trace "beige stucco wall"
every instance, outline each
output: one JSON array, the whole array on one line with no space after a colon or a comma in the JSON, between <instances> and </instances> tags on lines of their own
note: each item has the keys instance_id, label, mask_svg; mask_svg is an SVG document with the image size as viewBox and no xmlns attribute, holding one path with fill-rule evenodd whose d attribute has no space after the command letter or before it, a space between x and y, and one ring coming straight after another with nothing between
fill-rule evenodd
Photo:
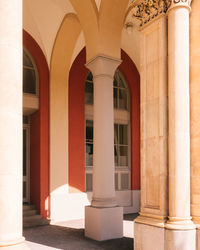
<instances>
[{"instance_id":1,"label":"beige stucco wall","mask_svg":"<svg viewBox=\"0 0 200 250\"><path fill-rule=\"evenodd\" d=\"M190 102L191 108L190 106L191 114L191 212L193 217L197 217L199 224L200 214L200 17L200 1L194 0L192 3L192 10L190 18Z\"/></svg>"}]
</instances>

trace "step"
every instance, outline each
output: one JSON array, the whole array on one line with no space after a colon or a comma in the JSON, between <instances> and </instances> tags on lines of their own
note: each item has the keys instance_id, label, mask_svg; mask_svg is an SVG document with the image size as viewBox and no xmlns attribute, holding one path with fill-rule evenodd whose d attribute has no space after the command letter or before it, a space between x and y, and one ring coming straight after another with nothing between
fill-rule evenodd
<instances>
[{"instance_id":1,"label":"step","mask_svg":"<svg viewBox=\"0 0 200 250\"><path fill-rule=\"evenodd\" d=\"M50 224L49 223L49 221L48 220L41 217L41 215L32 215L34 216L24 217L23 222L23 226L24 228L31 227L46 225Z\"/></svg>"},{"instance_id":2,"label":"step","mask_svg":"<svg viewBox=\"0 0 200 250\"><path fill-rule=\"evenodd\" d=\"M28 210L23 210L23 217L31 216L34 215L38 214L37 211L38 210L32 209L26 209Z\"/></svg>"},{"instance_id":3,"label":"step","mask_svg":"<svg viewBox=\"0 0 200 250\"><path fill-rule=\"evenodd\" d=\"M35 205L30 204L32 205L24 204L23 207L23 211L30 210L32 210L36 209L35 206Z\"/></svg>"}]
</instances>

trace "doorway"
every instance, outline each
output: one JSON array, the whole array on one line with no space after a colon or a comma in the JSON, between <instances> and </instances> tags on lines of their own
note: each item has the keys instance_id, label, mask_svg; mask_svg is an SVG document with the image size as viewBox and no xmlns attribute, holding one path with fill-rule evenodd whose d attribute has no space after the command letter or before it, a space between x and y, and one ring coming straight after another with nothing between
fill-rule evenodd
<instances>
[{"instance_id":1,"label":"doorway","mask_svg":"<svg viewBox=\"0 0 200 250\"><path fill-rule=\"evenodd\" d=\"M26 203L30 203L30 130L29 117L27 116L23 116L23 202Z\"/></svg>"}]
</instances>

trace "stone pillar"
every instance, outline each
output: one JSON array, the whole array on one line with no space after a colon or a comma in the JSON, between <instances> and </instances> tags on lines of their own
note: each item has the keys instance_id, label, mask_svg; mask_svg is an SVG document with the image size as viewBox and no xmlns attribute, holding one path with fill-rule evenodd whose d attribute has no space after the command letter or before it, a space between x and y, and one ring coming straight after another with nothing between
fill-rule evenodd
<instances>
[{"instance_id":1,"label":"stone pillar","mask_svg":"<svg viewBox=\"0 0 200 250\"><path fill-rule=\"evenodd\" d=\"M141 204L140 215L135 219L134 230L134 250L144 250L155 249L164 250L165 230L164 226L168 215L167 186L167 20L165 15L161 15L141 29L141 54L140 58L141 92L140 102L141 120L141 124L140 128L141 134L141 192Z\"/></svg>"},{"instance_id":2,"label":"stone pillar","mask_svg":"<svg viewBox=\"0 0 200 250\"><path fill-rule=\"evenodd\" d=\"M192 250L196 249L195 242L195 227L190 216L190 114L189 85L189 23L190 1L177 1L173 0L168 11L168 91L169 131L169 184L169 214L168 221L166 225L166 250L172 250L176 248L178 250Z\"/></svg>"},{"instance_id":3,"label":"stone pillar","mask_svg":"<svg viewBox=\"0 0 200 250\"><path fill-rule=\"evenodd\" d=\"M5 249L26 249L22 235L22 0L0 0L0 248Z\"/></svg>"},{"instance_id":4,"label":"stone pillar","mask_svg":"<svg viewBox=\"0 0 200 250\"><path fill-rule=\"evenodd\" d=\"M93 170L93 196L91 206L85 208L85 235L90 238L97 240L104 240L123 237L123 211L122 207L117 207L115 193L114 173L115 169L114 164L114 117L113 94L113 77L116 69L121 62L120 60L119 60L102 55L98 55L86 64L87 68L89 68L93 75L94 89L94 141Z\"/></svg>"},{"instance_id":5,"label":"stone pillar","mask_svg":"<svg viewBox=\"0 0 200 250\"><path fill-rule=\"evenodd\" d=\"M200 52L199 48L200 40L200 24L199 20L200 12L200 1L193 1L192 6L192 11L190 17L190 61L190 108L190 112L191 110L190 116L191 122L190 126L191 130L190 136L191 136L190 140L191 144L190 148L191 154L191 214L194 222L197 228L197 249L200 249L200 190L199 186L200 180L200 153L199 155L200 149L200 118L199 120L200 114L200 83L199 85L200 79Z\"/></svg>"}]
</instances>

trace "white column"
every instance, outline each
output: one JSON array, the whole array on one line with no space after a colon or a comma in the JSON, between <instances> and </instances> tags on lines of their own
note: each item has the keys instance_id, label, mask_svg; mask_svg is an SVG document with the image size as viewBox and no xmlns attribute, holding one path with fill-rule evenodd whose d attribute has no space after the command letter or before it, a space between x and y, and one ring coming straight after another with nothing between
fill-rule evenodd
<instances>
[{"instance_id":1,"label":"white column","mask_svg":"<svg viewBox=\"0 0 200 250\"><path fill-rule=\"evenodd\" d=\"M25 249L24 239L22 236L22 0L0 0L0 248L11 249Z\"/></svg>"},{"instance_id":2,"label":"white column","mask_svg":"<svg viewBox=\"0 0 200 250\"><path fill-rule=\"evenodd\" d=\"M115 191L114 174L115 170L114 163L114 122L113 89L113 77L116 69L121 62L120 60L111 58L103 55L99 55L87 63L87 68L89 68L93 75L94 89L94 138L93 142L94 144L93 167L93 195L91 207L86 207L86 236L98 240L102 240L122 237L122 208L117 207L115 195Z\"/></svg>"},{"instance_id":3,"label":"white column","mask_svg":"<svg viewBox=\"0 0 200 250\"><path fill-rule=\"evenodd\" d=\"M177 1L173 0L168 11L168 76L169 120L169 215L167 225L166 223L167 233L166 237L167 243L167 249L174 249L178 241L182 240L183 244L175 249L179 250L191 250L195 249L195 238L194 229L195 227L191 220L190 213L190 113L189 84L189 23L190 1Z\"/></svg>"}]
</instances>

